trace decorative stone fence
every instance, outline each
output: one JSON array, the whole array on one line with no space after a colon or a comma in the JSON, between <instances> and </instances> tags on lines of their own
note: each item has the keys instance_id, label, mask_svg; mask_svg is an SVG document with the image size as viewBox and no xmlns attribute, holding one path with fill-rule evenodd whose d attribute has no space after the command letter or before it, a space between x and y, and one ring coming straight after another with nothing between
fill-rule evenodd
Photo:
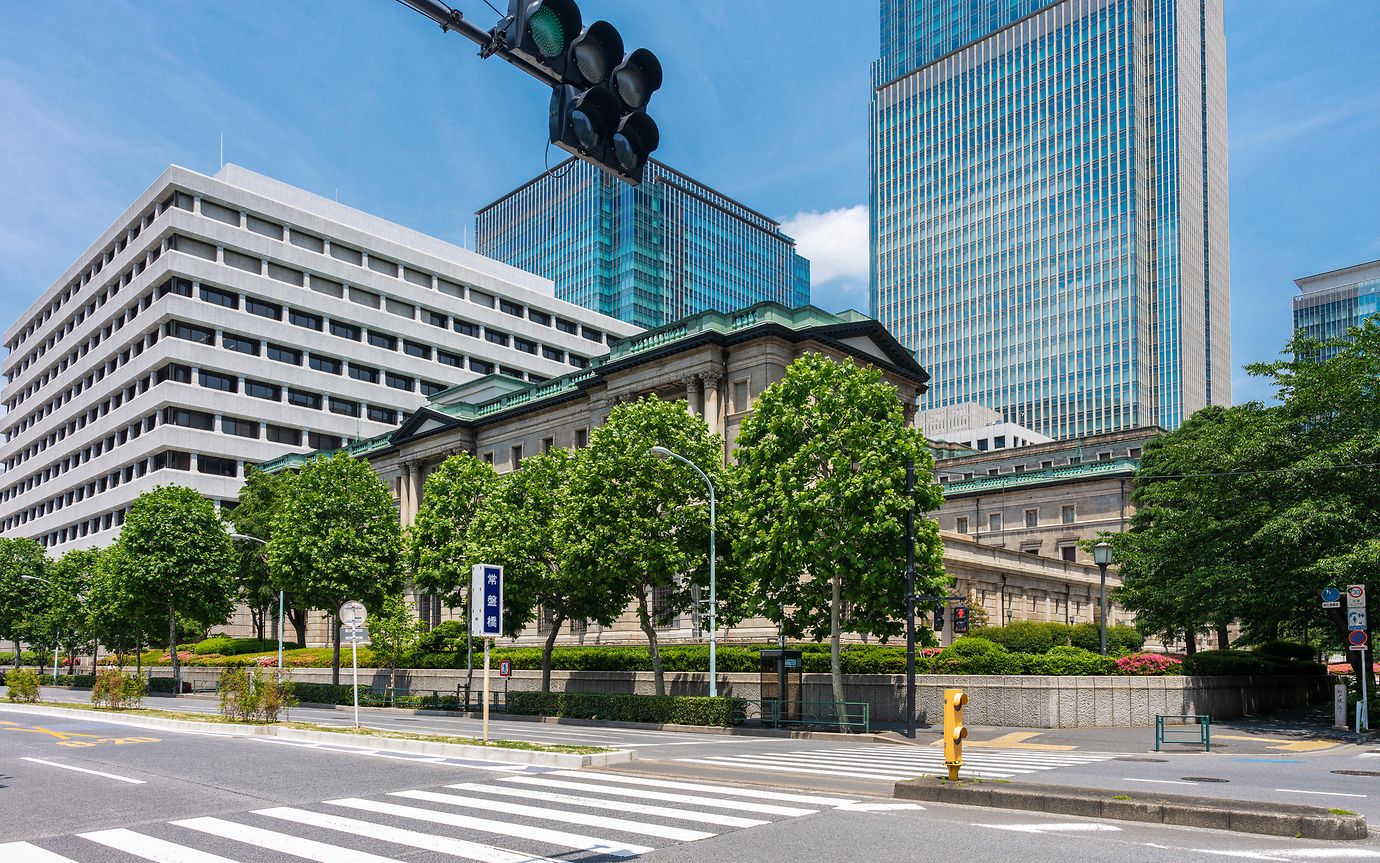
<instances>
[{"instance_id":1,"label":"decorative stone fence","mask_svg":"<svg viewBox=\"0 0 1380 863\"><path fill-rule=\"evenodd\" d=\"M1040 728L1153 726L1155 714L1207 714L1217 721L1322 703L1332 696L1328 675L1297 677L1151 677L919 675L916 713L922 722L942 722L941 694L945 688L963 688L970 700L964 716L970 725ZM845 675L845 699L870 703L873 722L902 722L906 679L901 675ZM654 694L654 680L651 672L551 672L552 690L622 694ZM397 685L415 692L453 694L465 683L467 673L463 670L398 670ZM760 699L760 680L757 674L720 674L720 694L755 701ZM675 695L708 695L707 673L666 673L667 693ZM495 693L540 689L540 671L515 671L506 682L494 672L490 682ZM829 674L803 674L804 701L833 701ZM213 685L221 669L184 667L184 679L196 685ZM331 669L286 669L293 680L329 684ZM389 684L387 669L360 669L360 682L381 689ZM473 681L477 693L482 686L482 670L476 669ZM169 667L153 668L154 676L169 676ZM350 683L349 667L341 669L341 683Z\"/></svg>"}]
</instances>

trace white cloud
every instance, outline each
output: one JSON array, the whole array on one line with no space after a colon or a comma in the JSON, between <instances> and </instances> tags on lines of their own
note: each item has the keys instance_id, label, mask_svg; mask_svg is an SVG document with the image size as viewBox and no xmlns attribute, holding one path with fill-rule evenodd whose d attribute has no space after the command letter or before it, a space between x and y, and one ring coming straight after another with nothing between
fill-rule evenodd
<instances>
[{"instance_id":1,"label":"white cloud","mask_svg":"<svg viewBox=\"0 0 1380 863\"><path fill-rule=\"evenodd\" d=\"M842 292L866 295L869 278L869 225L867 204L822 212L799 212L782 223L783 232L796 239L799 253L811 260L811 286L818 287L837 282Z\"/></svg>"}]
</instances>

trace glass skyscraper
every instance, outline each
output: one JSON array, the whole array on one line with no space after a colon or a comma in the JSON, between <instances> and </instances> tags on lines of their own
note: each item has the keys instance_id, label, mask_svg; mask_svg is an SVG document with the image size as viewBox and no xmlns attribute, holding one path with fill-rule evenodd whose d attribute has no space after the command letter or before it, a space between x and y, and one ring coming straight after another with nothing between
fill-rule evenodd
<instances>
[{"instance_id":1,"label":"glass skyscraper","mask_svg":"<svg viewBox=\"0 0 1380 863\"><path fill-rule=\"evenodd\" d=\"M976 402L1000 411L1006 419L1058 439L1153 424L1174 428L1199 407L1231 402L1224 32L1222 0L881 0L881 58L873 66L871 141L872 311L933 374L925 410Z\"/></svg>"},{"instance_id":2,"label":"glass skyscraper","mask_svg":"<svg viewBox=\"0 0 1380 863\"><path fill-rule=\"evenodd\" d=\"M1294 327L1317 339L1328 341L1344 337L1352 327L1360 326L1369 318L1380 314L1380 260L1298 279L1294 282L1302 293L1293 300ZM1334 354L1338 349L1333 348L1323 351L1322 360Z\"/></svg>"},{"instance_id":3,"label":"glass skyscraper","mask_svg":"<svg viewBox=\"0 0 1380 863\"><path fill-rule=\"evenodd\" d=\"M649 329L706 310L729 312L767 300L798 308L809 303L809 262L796 252L795 241L783 233L777 222L656 161L648 162L644 182L634 188L614 179L588 163L571 159L480 210L476 216L476 250L484 255L555 281L557 297Z\"/></svg>"}]
</instances>

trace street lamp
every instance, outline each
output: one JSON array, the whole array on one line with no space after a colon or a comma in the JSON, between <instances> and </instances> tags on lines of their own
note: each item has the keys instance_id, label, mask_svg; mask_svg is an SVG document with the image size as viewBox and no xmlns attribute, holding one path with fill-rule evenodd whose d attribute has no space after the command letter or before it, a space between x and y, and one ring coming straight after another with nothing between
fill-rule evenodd
<instances>
[{"instance_id":1,"label":"street lamp","mask_svg":"<svg viewBox=\"0 0 1380 863\"><path fill-rule=\"evenodd\" d=\"M716 503L714 486L708 475L690 460L662 446L653 446L649 453L661 459L674 459L691 467L704 481L708 487L710 515L709 553L709 697L717 697L716 657L716 580L715 559Z\"/></svg>"},{"instance_id":2,"label":"street lamp","mask_svg":"<svg viewBox=\"0 0 1380 863\"><path fill-rule=\"evenodd\" d=\"M1101 654L1105 656L1107 652L1106 627L1107 608L1106 597L1106 580L1107 568L1111 561L1113 548L1111 544L1105 540L1097 543L1093 546L1094 562L1098 565L1100 572L1100 636Z\"/></svg>"},{"instance_id":3,"label":"street lamp","mask_svg":"<svg viewBox=\"0 0 1380 863\"><path fill-rule=\"evenodd\" d=\"M55 626L55 644L54 655L53 684L56 685L59 672L59 661L60 633L57 632ZM55 587L52 582L47 579L41 577L30 575L21 575L22 579L40 582L47 585L51 588ZM16 668L18 665L18 646L16 641Z\"/></svg>"},{"instance_id":4,"label":"street lamp","mask_svg":"<svg viewBox=\"0 0 1380 863\"><path fill-rule=\"evenodd\" d=\"M283 642L284 622L284 607L285 591L280 588L279 597L279 618L277 630L278 638L277 677L281 681L282 675L284 646ZM234 540L255 542L265 546L269 543L266 540L245 534L231 532L229 536Z\"/></svg>"}]
</instances>

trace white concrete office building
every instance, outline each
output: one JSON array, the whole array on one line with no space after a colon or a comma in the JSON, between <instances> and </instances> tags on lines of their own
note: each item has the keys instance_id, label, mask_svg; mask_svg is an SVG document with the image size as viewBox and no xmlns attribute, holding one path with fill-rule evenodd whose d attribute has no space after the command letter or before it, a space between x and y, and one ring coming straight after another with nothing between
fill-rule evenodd
<instances>
[{"instance_id":1,"label":"white concrete office building","mask_svg":"<svg viewBox=\"0 0 1380 863\"><path fill-rule=\"evenodd\" d=\"M534 382L561 375L606 352L608 340L639 332L639 328L556 299L551 281L229 164L213 177L170 166L3 335L5 345L0 488L0 535L33 537L56 552L113 541L132 500L158 484L187 484L219 504L235 501L246 467L290 452L329 449L389 431L433 394L493 374Z\"/></svg>"}]
</instances>

